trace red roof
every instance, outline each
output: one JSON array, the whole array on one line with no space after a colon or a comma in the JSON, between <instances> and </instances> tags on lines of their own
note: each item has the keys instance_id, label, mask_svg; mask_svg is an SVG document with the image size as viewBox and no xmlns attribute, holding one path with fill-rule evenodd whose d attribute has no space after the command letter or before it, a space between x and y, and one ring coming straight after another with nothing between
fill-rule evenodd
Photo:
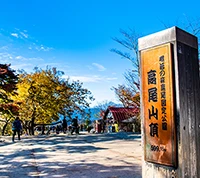
<instances>
[{"instance_id":1,"label":"red roof","mask_svg":"<svg viewBox=\"0 0 200 178\"><path fill-rule=\"evenodd\" d=\"M104 118L105 119L109 112L111 112L114 118L114 120L118 121L119 122L135 116L139 113L140 109L135 107L133 108L116 107L109 107L105 113Z\"/></svg>"}]
</instances>

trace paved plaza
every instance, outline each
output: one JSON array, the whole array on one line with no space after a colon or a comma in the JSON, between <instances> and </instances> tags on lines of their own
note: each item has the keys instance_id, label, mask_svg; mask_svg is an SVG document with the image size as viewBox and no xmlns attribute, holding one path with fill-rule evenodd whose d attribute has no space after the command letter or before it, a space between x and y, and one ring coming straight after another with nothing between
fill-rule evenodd
<instances>
[{"instance_id":1,"label":"paved plaza","mask_svg":"<svg viewBox=\"0 0 200 178\"><path fill-rule=\"evenodd\" d=\"M0 178L27 178L31 177L38 178L109 178L141 178L141 136L136 134L124 133L96 134L81 133L79 136L62 134L45 136L22 136L22 140L14 143L11 142L11 137L4 137L0 138Z\"/></svg>"}]
</instances>

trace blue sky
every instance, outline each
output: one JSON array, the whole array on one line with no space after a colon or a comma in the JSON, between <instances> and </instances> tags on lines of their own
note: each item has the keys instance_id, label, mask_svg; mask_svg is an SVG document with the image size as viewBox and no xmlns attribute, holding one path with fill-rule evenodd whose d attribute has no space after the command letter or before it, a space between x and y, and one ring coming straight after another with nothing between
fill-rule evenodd
<instances>
[{"instance_id":1,"label":"blue sky","mask_svg":"<svg viewBox=\"0 0 200 178\"><path fill-rule=\"evenodd\" d=\"M92 104L92 106L105 100L117 102L114 92L109 88L125 83L123 75L125 71L132 68L132 63L109 51L114 48L124 50L122 47L112 40L112 37L120 37L119 28L126 30L130 27L143 36L165 29L165 26L184 25L187 19L196 19L200 17L198 13L200 2L196 0L187 2L181 1L159 1L109 0L53 0L2 0L0 8L0 63L11 63L11 67L15 69L23 69L29 73L36 66L45 69L47 65L53 67L57 67L57 69L65 72L65 76L75 80L79 80L83 82L85 88L88 88L96 99Z\"/></svg>"}]
</instances>

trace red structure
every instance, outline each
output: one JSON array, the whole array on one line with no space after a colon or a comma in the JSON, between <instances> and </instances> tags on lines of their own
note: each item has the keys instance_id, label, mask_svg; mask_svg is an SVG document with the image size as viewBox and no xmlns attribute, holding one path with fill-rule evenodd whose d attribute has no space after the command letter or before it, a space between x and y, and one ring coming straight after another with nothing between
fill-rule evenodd
<instances>
[{"instance_id":1,"label":"red structure","mask_svg":"<svg viewBox=\"0 0 200 178\"><path fill-rule=\"evenodd\" d=\"M137 117L140 111L140 109L136 107L127 108L121 107L108 107L108 108L105 113L103 117L103 120L106 121L107 125L117 122L119 126L120 129L127 131L132 131L133 129L133 124L134 124Z\"/></svg>"},{"instance_id":2,"label":"red structure","mask_svg":"<svg viewBox=\"0 0 200 178\"><path fill-rule=\"evenodd\" d=\"M135 107L133 108L116 107L108 107L108 108L105 113L103 119L105 120L109 113L110 112L112 113L113 117L114 120L118 122L120 122L124 120L126 120L137 115L139 113L140 109Z\"/></svg>"}]
</instances>

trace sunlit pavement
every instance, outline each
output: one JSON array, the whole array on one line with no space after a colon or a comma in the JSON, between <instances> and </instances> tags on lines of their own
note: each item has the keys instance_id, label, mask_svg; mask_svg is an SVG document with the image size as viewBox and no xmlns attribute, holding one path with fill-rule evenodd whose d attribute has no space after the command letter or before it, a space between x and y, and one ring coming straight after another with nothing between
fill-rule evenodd
<instances>
[{"instance_id":1,"label":"sunlit pavement","mask_svg":"<svg viewBox=\"0 0 200 178\"><path fill-rule=\"evenodd\" d=\"M140 135L134 134L119 133L101 134L93 134L81 133L79 136L62 134L46 136L28 137L23 136L21 141L16 140L15 144L11 142L11 137L2 137L0 144L0 178L26 178L30 177L51 178L125 178L141 178L141 140Z\"/></svg>"}]
</instances>

